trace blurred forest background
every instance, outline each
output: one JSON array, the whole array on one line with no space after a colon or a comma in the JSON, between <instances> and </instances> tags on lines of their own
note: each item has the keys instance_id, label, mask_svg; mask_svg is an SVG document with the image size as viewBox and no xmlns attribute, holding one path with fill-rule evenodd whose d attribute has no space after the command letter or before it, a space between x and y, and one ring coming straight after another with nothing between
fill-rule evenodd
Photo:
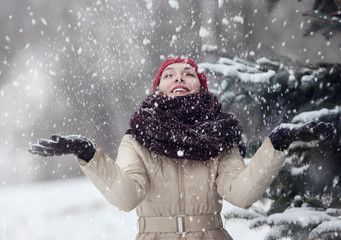
<instances>
[{"instance_id":1,"label":"blurred forest background","mask_svg":"<svg viewBox=\"0 0 341 240\"><path fill-rule=\"evenodd\" d=\"M82 175L76 162L69 155L56 159L35 158L27 152L29 144L55 133L66 135L73 134L81 134L94 140L114 159L118 145L128 126L130 116L151 89L152 80L164 59L173 56L189 56L199 63L216 63L221 55L253 60L264 57L277 61L286 57L305 64L328 63L341 63L341 47L340 35L327 39L321 34L316 33L305 37L304 33L309 26L311 20L301 14L313 7L314 1L310 0L299 1L295 0L281 1L270 11L268 1L226 0L192 1L160 0L129 1L117 0L50 1L36 0L1 0L0 21L0 185L73 177ZM209 75L209 88L214 89L218 80L214 75ZM252 126L244 126L246 135L252 134ZM264 131L257 137L264 138L269 132ZM237 117L243 116L242 112L236 112ZM220 51L211 55L211 49Z\"/></svg>"}]
</instances>

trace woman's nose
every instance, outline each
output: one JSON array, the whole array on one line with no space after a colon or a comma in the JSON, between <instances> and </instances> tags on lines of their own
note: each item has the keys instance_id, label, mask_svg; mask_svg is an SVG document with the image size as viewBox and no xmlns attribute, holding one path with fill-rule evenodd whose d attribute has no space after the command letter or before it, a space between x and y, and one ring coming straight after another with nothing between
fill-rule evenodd
<instances>
[{"instance_id":1,"label":"woman's nose","mask_svg":"<svg viewBox=\"0 0 341 240\"><path fill-rule=\"evenodd\" d=\"M177 74L175 77L175 82L183 82L183 78L181 77L184 77L180 74Z\"/></svg>"}]
</instances>

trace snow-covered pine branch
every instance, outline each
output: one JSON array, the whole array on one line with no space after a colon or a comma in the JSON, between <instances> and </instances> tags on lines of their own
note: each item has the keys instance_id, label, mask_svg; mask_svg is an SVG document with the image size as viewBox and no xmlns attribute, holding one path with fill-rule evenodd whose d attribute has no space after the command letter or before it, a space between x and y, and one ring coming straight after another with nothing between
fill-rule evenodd
<instances>
[{"instance_id":1,"label":"snow-covered pine branch","mask_svg":"<svg viewBox=\"0 0 341 240\"><path fill-rule=\"evenodd\" d=\"M262 217L266 216L260 213L251 211L238 208L234 208L234 209L228 212L223 214L225 219L227 220L234 219L246 220L250 220L261 217Z\"/></svg>"},{"instance_id":2,"label":"snow-covered pine branch","mask_svg":"<svg viewBox=\"0 0 341 240\"><path fill-rule=\"evenodd\" d=\"M290 64L286 65L282 62L276 62L264 57L259 59L254 63L236 57L232 59L226 58L220 58L216 64L208 63L203 63L199 64L200 70L211 72L222 75L226 77L225 81L231 82L238 81L244 84L251 85L256 85L261 88L271 84L286 84L291 88L299 88L304 91L308 90L308 89L317 85L335 70L335 66L325 66L303 67L291 65Z\"/></svg>"},{"instance_id":3,"label":"snow-covered pine branch","mask_svg":"<svg viewBox=\"0 0 341 240\"><path fill-rule=\"evenodd\" d=\"M326 211L327 214L331 216L335 216L340 218L341 220L341 209L335 208L328 208ZM339 179L338 179L334 182L339 181ZM335 177L338 178L338 177L339 176Z\"/></svg>"},{"instance_id":4,"label":"snow-covered pine branch","mask_svg":"<svg viewBox=\"0 0 341 240\"><path fill-rule=\"evenodd\" d=\"M199 67L204 70L214 72L222 75L226 77L228 81L240 81L246 84L254 84L254 85L262 83L262 84L270 82L270 78L275 75L275 71L271 70L263 71L259 70L256 64L237 58L232 59L224 58L220 58L217 64L203 63L199 64Z\"/></svg>"},{"instance_id":5,"label":"snow-covered pine branch","mask_svg":"<svg viewBox=\"0 0 341 240\"><path fill-rule=\"evenodd\" d=\"M314 229L313 229L309 235L309 239L312 240L326 239L331 240L336 240L341 239L341 220L333 220L331 221L323 222Z\"/></svg>"},{"instance_id":6,"label":"snow-covered pine branch","mask_svg":"<svg viewBox=\"0 0 341 240\"><path fill-rule=\"evenodd\" d=\"M332 235L333 234L338 231L341 226L338 225L338 223L333 223L339 221L337 217L329 216L325 211L321 211L313 208L305 207L299 208L290 208L282 213L273 214L268 217L267 222L272 227L266 236L266 240L279 239L284 236L289 236L295 239L306 239L312 234L320 239L330 239L328 238L321 238L323 233L324 232ZM320 229L315 230L317 226L321 226ZM310 230L315 229L312 231Z\"/></svg>"},{"instance_id":7,"label":"snow-covered pine branch","mask_svg":"<svg viewBox=\"0 0 341 240\"><path fill-rule=\"evenodd\" d=\"M303 240L307 239L308 235L308 233L307 231L303 231L297 226L286 225L282 225L280 226L272 227L269 232L265 235L264 240L281 240L281 239L285 240L292 239Z\"/></svg>"},{"instance_id":8,"label":"snow-covered pine branch","mask_svg":"<svg viewBox=\"0 0 341 240\"><path fill-rule=\"evenodd\" d=\"M278 61L274 61L263 57L253 62L236 57L232 59L225 57L219 59L217 63L203 63L199 64L200 70L208 72L221 77L221 83L214 83L215 87L211 91L219 96L220 100L227 103L236 102L243 102L252 100L253 103L260 106L269 108L268 105L277 104L274 102L267 102L270 95L277 96L282 96L282 101L289 101L293 98L297 98L295 94L300 98L311 95L312 92L320 91L321 93L328 92L332 94L320 96L314 104L321 105L333 97L335 89L335 83L339 77L341 70L341 65L323 64L311 66L302 66L298 63L294 63L287 59L283 59Z\"/></svg>"},{"instance_id":9,"label":"snow-covered pine branch","mask_svg":"<svg viewBox=\"0 0 341 240\"><path fill-rule=\"evenodd\" d=\"M285 211L282 213L278 213L270 215L268 219L268 224L271 225L277 226L284 225L297 225L302 227L303 228L310 226L311 227L316 226L326 221L337 220L337 218L329 215L324 211L319 211L313 208L307 207L302 207L300 208L290 208Z\"/></svg>"},{"instance_id":10,"label":"snow-covered pine branch","mask_svg":"<svg viewBox=\"0 0 341 240\"><path fill-rule=\"evenodd\" d=\"M323 119L331 118L333 116L340 115L341 113L341 107L339 106L335 106L334 109L331 109L323 108L319 110L304 112L299 114L295 116L292 120L293 123L304 123L312 121L319 121Z\"/></svg>"},{"instance_id":11,"label":"snow-covered pine branch","mask_svg":"<svg viewBox=\"0 0 341 240\"><path fill-rule=\"evenodd\" d=\"M264 215L250 211L241 209L234 209L224 215L226 219L231 220L231 219L248 220L250 221L249 226L250 229L258 229L264 226L269 225L271 228L266 236L266 240L275 240L283 238L285 236L289 236L295 239L307 239L309 234L309 239L338 239L341 235L341 220L334 214L340 214L340 209L328 209L327 211L323 211L308 207L303 207L301 208L290 208L282 213L273 214L269 216Z\"/></svg>"},{"instance_id":12,"label":"snow-covered pine branch","mask_svg":"<svg viewBox=\"0 0 341 240\"><path fill-rule=\"evenodd\" d=\"M260 217L253 219L250 221L249 228L252 229L258 229L260 228L268 225L267 222L268 217Z\"/></svg>"}]
</instances>

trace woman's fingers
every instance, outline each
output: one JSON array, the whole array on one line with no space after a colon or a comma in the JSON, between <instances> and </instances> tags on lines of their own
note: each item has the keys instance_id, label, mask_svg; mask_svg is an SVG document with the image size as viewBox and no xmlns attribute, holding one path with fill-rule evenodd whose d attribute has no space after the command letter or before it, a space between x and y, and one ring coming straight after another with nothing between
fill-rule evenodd
<instances>
[{"instance_id":1,"label":"woman's fingers","mask_svg":"<svg viewBox=\"0 0 341 240\"><path fill-rule=\"evenodd\" d=\"M28 149L28 150L31 154L38 155L42 157L46 157L55 156L53 155L42 152L38 152L31 149Z\"/></svg>"},{"instance_id":2,"label":"woman's fingers","mask_svg":"<svg viewBox=\"0 0 341 240\"><path fill-rule=\"evenodd\" d=\"M49 139L39 139L37 144L34 144L30 145L30 147L28 151L33 154L45 157L60 155L64 154L63 150L62 152L62 147L60 143L59 142L60 137L58 135L54 135Z\"/></svg>"},{"instance_id":3,"label":"woman's fingers","mask_svg":"<svg viewBox=\"0 0 341 240\"><path fill-rule=\"evenodd\" d=\"M29 151L34 154L37 154L43 156L53 156L66 154L67 153L63 151L63 149L56 145L54 146L46 146L38 144L32 144L30 147Z\"/></svg>"},{"instance_id":4,"label":"woman's fingers","mask_svg":"<svg viewBox=\"0 0 341 240\"><path fill-rule=\"evenodd\" d=\"M32 144L29 149L29 153L30 151L33 155L34 154L46 157L48 156L52 156L56 155L56 152L52 149L36 144Z\"/></svg>"},{"instance_id":5,"label":"woman's fingers","mask_svg":"<svg viewBox=\"0 0 341 240\"><path fill-rule=\"evenodd\" d=\"M47 147L57 147L59 143L53 140L45 139L39 139L38 141L38 145L44 146Z\"/></svg>"},{"instance_id":6,"label":"woman's fingers","mask_svg":"<svg viewBox=\"0 0 341 240\"><path fill-rule=\"evenodd\" d=\"M303 141L321 140L325 139L331 135L332 135L335 129L331 123L321 122L311 122L309 123L308 123L303 126L298 133L298 134Z\"/></svg>"},{"instance_id":7,"label":"woman's fingers","mask_svg":"<svg viewBox=\"0 0 341 240\"><path fill-rule=\"evenodd\" d=\"M52 141L59 142L65 138L59 135L54 134L54 136L53 134L50 138Z\"/></svg>"},{"instance_id":8,"label":"woman's fingers","mask_svg":"<svg viewBox=\"0 0 341 240\"><path fill-rule=\"evenodd\" d=\"M328 137L333 134L335 130L332 124L330 123L320 122L314 129L313 131L318 135L320 139L324 139Z\"/></svg>"},{"instance_id":9,"label":"woman's fingers","mask_svg":"<svg viewBox=\"0 0 341 240\"><path fill-rule=\"evenodd\" d=\"M317 126L319 124L317 122L313 121L311 122L307 123L303 126L306 127L304 128L311 129Z\"/></svg>"}]
</instances>

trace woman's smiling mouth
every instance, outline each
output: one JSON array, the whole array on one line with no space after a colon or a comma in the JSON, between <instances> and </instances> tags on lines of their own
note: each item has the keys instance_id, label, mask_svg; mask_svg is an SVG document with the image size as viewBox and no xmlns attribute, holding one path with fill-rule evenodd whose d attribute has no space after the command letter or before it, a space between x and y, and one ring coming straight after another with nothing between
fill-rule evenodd
<instances>
[{"instance_id":1,"label":"woman's smiling mouth","mask_svg":"<svg viewBox=\"0 0 341 240\"><path fill-rule=\"evenodd\" d=\"M184 86L175 86L171 91L171 93L186 93L190 91L191 90Z\"/></svg>"}]
</instances>

